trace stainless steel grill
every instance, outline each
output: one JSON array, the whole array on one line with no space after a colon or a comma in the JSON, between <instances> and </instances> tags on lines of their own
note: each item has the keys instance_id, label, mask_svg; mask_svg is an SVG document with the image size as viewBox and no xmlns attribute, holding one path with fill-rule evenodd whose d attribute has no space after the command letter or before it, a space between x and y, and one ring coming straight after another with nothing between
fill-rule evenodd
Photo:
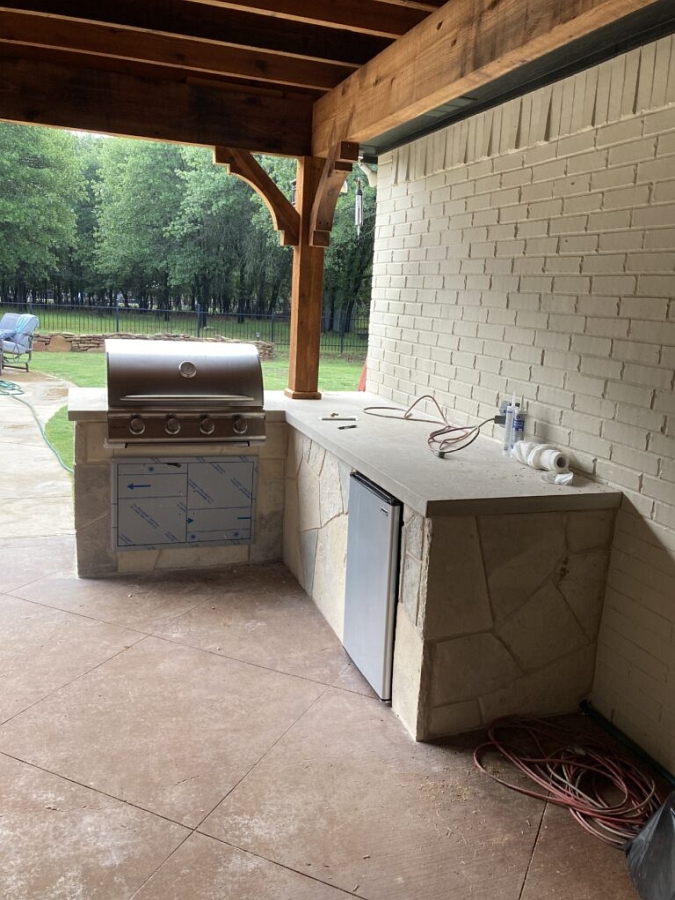
<instances>
[{"instance_id":1,"label":"stainless steel grill","mask_svg":"<svg viewBox=\"0 0 675 900\"><path fill-rule=\"evenodd\" d=\"M258 442L265 439L265 421L262 372L257 350L253 345L182 341L156 341L111 339L106 341L108 400L108 440L116 443L175 442Z\"/></svg>"}]
</instances>

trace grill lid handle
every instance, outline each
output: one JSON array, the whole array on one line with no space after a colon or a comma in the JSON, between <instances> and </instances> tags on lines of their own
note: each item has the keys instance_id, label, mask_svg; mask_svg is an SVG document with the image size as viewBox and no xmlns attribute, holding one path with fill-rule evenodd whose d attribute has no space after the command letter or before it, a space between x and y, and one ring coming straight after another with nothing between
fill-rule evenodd
<instances>
[{"instance_id":1,"label":"grill lid handle","mask_svg":"<svg viewBox=\"0 0 675 900\"><path fill-rule=\"evenodd\" d=\"M140 403L166 403L167 401L180 402L193 402L197 401L214 402L216 401L257 403L255 398L246 395L214 393L206 394L163 394L128 394L121 397L120 400L124 401Z\"/></svg>"}]
</instances>

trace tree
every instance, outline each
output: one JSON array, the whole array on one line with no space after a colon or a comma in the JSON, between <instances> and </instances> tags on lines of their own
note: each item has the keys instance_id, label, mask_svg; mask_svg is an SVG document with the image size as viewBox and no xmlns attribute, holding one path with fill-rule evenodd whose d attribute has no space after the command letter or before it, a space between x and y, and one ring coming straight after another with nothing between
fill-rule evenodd
<instances>
[{"instance_id":1,"label":"tree","mask_svg":"<svg viewBox=\"0 0 675 900\"><path fill-rule=\"evenodd\" d=\"M83 188L73 207L76 217L76 233L73 245L70 251L65 273L65 278L68 285L68 297L72 304L90 305L98 300L103 299L106 283L96 264L97 199L100 183L100 159L107 138L97 135L81 133L75 136L74 150L79 168Z\"/></svg>"},{"instance_id":2,"label":"tree","mask_svg":"<svg viewBox=\"0 0 675 900\"><path fill-rule=\"evenodd\" d=\"M184 164L180 148L172 145L130 140L105 140L101 154L96 237L96 265L106 278L112 294L120 291L126 296L131 293L142 308L152 308L155 299L162 308L168 308L170 299L169 281L170 261L175 249L170 227L181 201L182 184L179 174Z\"/></svg>"},{"instance_id":3,"label":"tree","mask_svg":"<svg viewBox=\"0 0 675 900\"><path fill-rule=\"evenodd\" d=\"M253 223L257 228L261 237L260 249L254 269L258 275L258 287L254 292L257 299L257 311L268 314L277 311L289 312L290 308L290 298L292 262L292 252L289 248L281 246L279 234L274 230L269 211L261 197L256 192L251 196L257 209L253 217ZM297 164L295 160L282 157L260 156L258 161L289 200L291 200L297 171Z\"/></svg>"},{"instance_id":4,"label":"tree","mask_svg":"<svg viewBox=\"0 0 675 900\"><path fill-rule=\"evenodd\" d=\"M120 292L127 303L148 309L199 305L205 311L265 316L290 309L292 249L281 246L266 205L255 191L214 163L210 150L26 127L0 124L0 290L3 296L23 301L31 290L34 298L48 285L55 299L112 305ZM356 312L369 304L372 263L375 193L357 170L347 178L347 193L339 197L330 244L325 258L324 330L348 330ZM259 162L289 199L296 174L295 159L259 156ZM364 218L361 234L357 236L353 218L357 179L362 181Z\"/></svg>"},{"instance_id":5,"label":"tree","mask_svg":"<svg viewBox=\"0 0 675 900\"><path fill-rule=\"evenodd\" d=\"M176 243L171 264L171 282L204 308L223 313L235 311L241 315L274 311L290 282L290 251L279 246L279 239L273 228L268 211L258 196L248 185L229 175L223 167L214 165L211 155L206 151L194 148L183 148L184 169L181 174L183 185L182 201L169 231Z\"/></svg>"},{"instance_id":6,"label":"tree","mask_svg":"<svg viewBox=\"0 0 675 900\"><path fill-rule=\"evenodd\" d=\"M83 183L74 153L75 137L67 132L0 123L0 280L3 298L12 297L24 303L30 290L59 277L61 269L75 240L76 224L75 206L83 193Z\"/></svg>"},{"instance_id":7,"label":"tree","mask_svg":"<svg viewBox=\"0 0 675 900\"><path fill-rule=\"evenodd\" d=\"M375 205L376 193L359 172L352 172L347 179L347 193L339 197L329 247L326 252L324 284L324 330L331 331L338 326L342 333L350 329L353 317L359 308L366 309L370 302L374 240ZM355 204L357 185L360 180L363 194L363 224L359 236L355 224Z\"/></svg>"}]
</instances>

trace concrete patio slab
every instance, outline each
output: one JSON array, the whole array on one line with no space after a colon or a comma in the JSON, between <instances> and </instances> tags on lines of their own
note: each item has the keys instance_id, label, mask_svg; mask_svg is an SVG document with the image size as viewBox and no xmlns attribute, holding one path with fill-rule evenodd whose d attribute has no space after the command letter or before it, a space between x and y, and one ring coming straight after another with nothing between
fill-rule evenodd
<instances>
[{"instance_id":1,"label":"concrete patio slab","mask_svg":"<svg viewBox=\"0 0 675 900\"><path fill-rule=\"evenodd\" d=\"M0 593L12 590L40 579L52 573L68 574L73 579L75 558L74 536L70 535L59 536L34 538L25 536L20 538L0 538ZM33 521L34 516L33 512L26 512L26 517Z\"/></svg>"},{"instance_id":2,"label":"concrete patio slab","mask_svg":"<svg viewBox=\"0 0 675 900\"><path fill-rule=\"evenodd\" d=\"M16 661L10 680L2 679L7 704L35 704L0 726L0 765L13 785L17 771L35 773L22 789L31 799L0 819L0 828L12 828L10 865L0 869L0 895L17 900L181 900L284 900L288 897L328 900L342 896L414 900L551 898L570 900L635 900L622 853L609 851L567 818L535 801L510 792L473 770L471 751L479 736L467 736L444 746L415 744L387 705L375 698L348 662L330 686L317 682L317 659L341 658L339 640L324 633L319 611L300 606L288 659L268 653L267 663L297 666L296 676L269 670L264 662L242 662L223 655L232 651L252 661L267 648L278 654L294 606L301 603L291 578L277 566L239 567L224 571L85 582L68 573L64 546L56 553L53 537L0 542L0 554L31 549L36 559L52 557L56 573L42 578L33 570L22 586L0 595L0 619ZM277 592L281 606L260 629L254 626ZM172 640L144 635L143 627L160 627L174 633ZM183 639L222 648L214 651L179 643ZM173 853L190 829L194 837ZM57 609L70 598L71 611Z\"/></svg>"},{"instance_id":3,"label":"concrete patio slab","mask_svg":"<svg viewBox=\"0 0 675 900\"><path fill-rule=\"evenodd\" d=\"M375 701L330 690L284 737L205 822L199 830L297 871L319 872L325 881L373 900L405 900L414 896L437 900L453 897L480 900L518 900L543 810L540 804L522 795L498 792L473 768L470 755L444 747L415 744L399 723Z\"/></svg>"},{"instance_id":4,"label":"concrete patio slab","mask_svg":"<svg viewBox=\"0 0 675 900\"><path fill-rule=\"evenodd\" d=\"M128 648L143 637L137 633L5 595L1 601L0 612L2 624L0 631L0 723L28 708L62 686Z\"/></svg>"},{"instance_id":5,"label":"concrete patio slab","mask_svg":"<svg viewBox=\"0 0 675 900\"><path fill-rule=\"evenodd\" d=\"M16 900L125 900L135 894L138 889L182 842L189 833L187 829L87 788L0 754L0 793L2 797L2 815L0 819L0 897Z\"/></svg>"},{"instance_id":6,"label":"concrete patio slab","mask_svg":"<svg viewBox=\"0 0 675 900\"><path fill-rule=\"evenodd\" d=\"M193 897L202 900L255 900L288 898L294 900L344 900L346 894L318 880L296 873L249 853L245 853L219 842L195 833L138 893L133 900L186 900Z\"/></svg>"},{"instance_id":7,"label":"concrete patio slab","mask_svg":"<svg viewBox=\"0 0 675 900\"><path fill-rule=\"evenodd\" d=\"M68 685L0 727L0 750L11 755L194 828L243 777L319 696L323 688L313 683L152 638L147 638Z\"/></svg>"},{"instance_id":8,"label":"concrete patio slab","mask_svg":"<svg viewBox=\"0 0 675 900\"><path fill-rule=\"evenodd\" d=\"M217 576L218 589L212 598L184 615L173 619L154 633L170 640L291 675L297 675L326 684L334 683L349 666L350 659L336 640L333 632L293 577L282 564L245 566L236 570L236 579L229 576Z\"/></svg>"},{"instance_id":9,"label":"concrete patio slab","mask_svg":"<svg viewBox=\"0 0 675 900\"><path fill-rule=\"evenodd\" d=\"M21 900L332 900L347 896L373 900L636 900L622 854L604 847L578 827L566 813L496 785L472 767L471 749L480 736L467 736L444 745L415 744L388 706L376 699L321 616L283 566L273 565L83 580L74 575L70 479L43 445L27 408L0 397L0 458L10 490L0 513L0 861L0 896ZM15 373L44 420L59 406L63 388L40 375Z\"/></svg>"}]
</instances>

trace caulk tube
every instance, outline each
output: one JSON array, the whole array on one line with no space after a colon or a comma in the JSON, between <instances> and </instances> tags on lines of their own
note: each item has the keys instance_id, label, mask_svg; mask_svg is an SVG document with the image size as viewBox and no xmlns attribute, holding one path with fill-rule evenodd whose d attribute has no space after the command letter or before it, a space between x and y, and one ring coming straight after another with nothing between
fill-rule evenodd
<instances>
[{"instance_id":1,"label":"caulk tube","mask_svg":"<svg viewBox=\"0 0 675 900\"><path fill-rule=\"evenodd\" d=\"M524 437L525 416L524 407L524 399L521 395L521 403L515 415L513 427L511 448L512 450L515 444L523 441Z\"/></svg>"},{"instance_id":2,"label":"caulk tube","mask_svg":"<svg viewBox=\"0 0 675 900\"><path fill-rule=\"evenodd\" d=\"M515 395L514 392L510 405L506 407L503 446L503 453L508 454L510 453L513 441L513 429L515 417L517 410Z\"/></svg>"}]
</instances>

